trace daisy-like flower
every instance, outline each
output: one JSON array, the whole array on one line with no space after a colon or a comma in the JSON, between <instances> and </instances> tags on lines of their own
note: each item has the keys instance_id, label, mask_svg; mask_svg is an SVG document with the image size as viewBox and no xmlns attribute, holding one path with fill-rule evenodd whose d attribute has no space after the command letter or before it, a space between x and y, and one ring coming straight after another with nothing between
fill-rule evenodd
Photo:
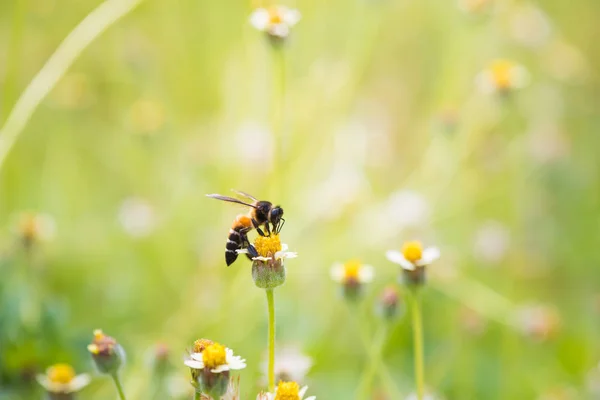
<instances>
[{"instance_id":1,"label":"daisy-like flower","mask_svg":"<svg viewBox=\"0 0 600 400\"><path fill-rule=\"evenodd\" d=\"M99 372L107 374L116 374L125 361L125 352L119 343L113 338L104 334L102 330L98 329L94 331L94 338L91 344L88 345L87 348L91 355L99 371Z\"/></svg>"},{"instance_id":2,"label":"daisy-like flower","mask_svg":"<svg viewBox=\"0 0 600 400\"><path fill-rule=\"evenodd\" d=\"M363 264L358 260L350 260L343 264L339 263L334 264L331 269L331 276L334 281L341 283L344 296L350 299L354 299L359 296L363 285L372 281L374 274L374 268L369 265Z\"/></svg>"},{"instance_id":3,"label":"daisy-like flower","mask_svg":"<svg viewBox=\"0 0 600 400\"><path fill-rule=\"evenodd\" d=\"M227 392L230 380L230 371L242 369L246 367L246 361L239 356L235 356L232 350L220 344L207 339L200 339L195 342L190 356L184 360L184 364L190 368L192 379L192 383L197 391L209 395L214 398L219 398Z\"/></svg>"},{"instance_id":4,"label":"daisy-like flower","mask_svg":"<svg viewBox=\"0 0 600 400\"><path fill-rule=\"evenodd\" d=\"M89 384L90 378L88 374L84 374L76 375L74 369L68 364L60 363L51 366L46 370L46 374L41 374L37 376L37 380L50 395L63 395L64 398L71 398L71 394L79 391Z\"/></svg>"},{"instance_id":5,"label":"daisy-like flower","mask_svg":"<svg viewBox=\"0 0 600 400\"><path fill-rule=\"evenodd\" d=\"M425 281L425 267L440 257L440 252L438 248L434 247L423 248L421 242L417 241L410 241L404 243L401 251L393 250L386 251L386 256L390 261L400 265L404 272L404 276L407 284L412 285L422 285Z\"/></svg>"},{"instance_id":6,"label":"daisy-like flower","mask_svg":"<svg viewBox=\"0 0 600 400\"><path fill-rule=\"evenodd\" d=\"M55 220L52 216L43 213L23 212L17 215L13 224L13 230L17 236L21 239L25 246L28 247L38 242L49 241L54 237L56 230Z\"/></svg>"},{"instance_id":7,"label":"daisy-like flower","mask_svg":"<svg viewBox=\"0 0 600 400\"><path fill-rule=\"evenodd\" d=\"M286 275L284 260L288 258L293 258L297 257L297 252L289 252L287 244L282 244L279 235L273 233L269 236L258 236L254 242L253 247L257 255L251 258L253 262L252 267L252 273L254 281L257 287L264 289L272 289L284 283ZM241 254L247 254L251 252L247 249L236 250Z\"/></svg>"},{"instance_id":8,"label":"daisy-like flower","mask_svg":"<svg viewBox=\"0 0 600 400\"><path fill-rule=\"evenodd\" d=\"M297 24L301 17L299 11L294 9L278 5L280 6L272 6L268 8L258 8L250 15L250 22L253 27L268 34L269 38L276 42L283 41L289 36L291 27Z\"/></svg>"},{"instance_id":9,"label":"daisy-like flower","mask_svg":"<svg viewBox=\"0 0 600 400\"><path fill-rule=\"evenodd\" d=\"M529 80L529 75L526 69L522 66L510 60L503 59L499 59L494 61L484 70L477 75L475 81L476 85L482 93L489 94L493 94L498 93L503 94L507 94L515 90L520 89L526 86Z\"/></svg>"},{"instance_id":10,"label":"daisy-like flower","mask_svg":"<svg viewBox=\"0 0 600 400\"><path fill-rule=\"evenodd\" d=\"M316 396L307 397L306 399L303 398L308 388L307 386L300 388L299 384L295 382L288 382L280 381L276 388L274 393L262 393L257 396L257 400L315 400Z\"/></svg>"}]
</instances>

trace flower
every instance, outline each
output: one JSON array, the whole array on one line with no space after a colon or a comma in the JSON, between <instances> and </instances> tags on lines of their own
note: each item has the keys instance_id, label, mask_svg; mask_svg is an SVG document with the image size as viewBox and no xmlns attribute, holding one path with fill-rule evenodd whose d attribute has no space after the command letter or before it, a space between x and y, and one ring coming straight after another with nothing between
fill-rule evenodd
<instances>
[{"instance_id":1,"label":"flower","mask_svg":"<svg viewBox=\"0 0 600 400\"><path fill-rule=\"evenodd\" d=\"M405 273L406 283L411 284L423 284L425 279L425 267L440 257L440 252L438 248L434 247L429 247L424 249L420 241L410 241L404 243L401 251L393 250L386 251L386 256L390 261L400 265Z\"/></svg>"},{"instance_id":2,"label":"flower","mask_svg":"<svg viewBox=\"0 0 600 400\"><path fill-rule=\"evenodd\" d=\"M295 382L291 381L291 382L280 381L274 393L262 393L257 396L257 400L316 400L316 396L312 396L305 399L303 398L308 388L307 386L300 388L299 384Z\"/></svg>"},{"instance_id":3,"label":"flower","mask_svg":"<svg viewBox=\"0 0 600 400\"><path fill-rule=\"evenodd\" d=\"M84 374L76 375L74 369L68 364L61 363L50 366L46 371L46 374L40 374L37 376L37 380L44 388L47 392L55 394L67 394L77 392L89 384L90 378L88 374Z\"/></svg>"},{"instance_id":4,"label":"flower","mask_svg":"<svg viewBox=\"0 0 600 400\"><path fill-rule=\"evenodd\" d=\"M390 285L385 287L382 293L381 293L377 307L377 310L382 317L388 320L394 319L399 313L399 306L400 300L398 290L394 285Z\"/></svg>"},{"instance_id":5,"label":"flower","mask_svg":"<svg viewBox=\"0 0 600 400\"><path fill-rule=\"evenodd\" d=\"M334 264L331 269L331 276L333 280L342 284L344 296L348 298L356 298L360 293L363 284L373 281L374 269L372 266L363 264L358 260L350 260L343 264L339 263Z\"/></svg>"},{"instance_id":6,"label":"flower","mask_svg":"<svg viewBox=\"0 0 600 400\"><path fill-rule=\"evenodd\" d=\"M270 38L274 39L283 40L289 36L291 27L297 24L301 17L299 12L300 11L283 6L274 6L267 8L258 8L250 15L250 22L253 27L268 34Z\"/></svg>"},{"instance_id":7,"label":"flower","mask_svg":"<svg viewBox=\"0 0 600 400\"><path fill-rule=\"evenodd\" d=\"M278 381L280 380L287 381L291 380L296 381L303 381L313 363L311 358L301 352L299 348L291 345L279 348L275 355L275 380ZM262 365L262 368L265 375L267 374L268 366L268 362L265 361Z\"/></svg>"},{"instance_id":8,"label":"flower","mask_svg":"<svg viewBox=\"0 0 600 400\"><path fill-rule=\"evenodd\" d=\"M232 350L220 344L207 339L199 339L194 342L191 355L184 360L184 364L189 367L192 377L192 383L198 392L209 395L214 398L218 398L228 392L230 384L230 371L244 369L246 366L245 360L239 356L235 356Z\"/></svg>"},{"instance_id":9,"label":"flower","mask_svg":"<svg viewBox=\"0 0 600 400\"><path fill-rule=\"evenodd\" d=\"M289 252L287 244L282 244L279 235L273 233L269 236L258 236L253 245L253 250L245 249L237 250L238 254L249 254L253 252L258 254L251 258L253 262L252 267L252 275L256 286L265 289L271 289L281 285L285 282L286 273L283 261L288 258L293 258L297 257L297 252Z\"/></svg>"},{"instance_id":10,"label":"flower","mask_svg":"<svg viewBox=\"0 0 600 400\"><path fill-rule=\"evenodd\" d=\"M98 369L101 373L112 374L116 373L125 361L125 352L118 342L113 338L104 334L102 330L98 329L94 331L94 338L91 344L86 347L90 353Z\"/></svg>"},{"instance_id":11,"label":"flower","mask_svg":"<svg viewBox=\"0 0 600 400\"><path fill-rule=\"evenodd\" d=\"M27 247L38 242L49 241L54 237L56 230L56 226L54 218L48 214L43 213L23 212L16 216L13 226L13 230Z\"/></svg>"},{"instance_id":12,"label":"flower","mask_svg":"<svg viewBox=\"0 0 600 400\"><path fill-rule=\"evenodd\" d=\"M482 93L489 94L499 93L506 94L514 90L522 88L528 83L529 77L527 70L522 66L510 60L503 59L499 59L494 61L484 70L477 75L475 81L476 85Z\"/></svg>"}]
</instances>

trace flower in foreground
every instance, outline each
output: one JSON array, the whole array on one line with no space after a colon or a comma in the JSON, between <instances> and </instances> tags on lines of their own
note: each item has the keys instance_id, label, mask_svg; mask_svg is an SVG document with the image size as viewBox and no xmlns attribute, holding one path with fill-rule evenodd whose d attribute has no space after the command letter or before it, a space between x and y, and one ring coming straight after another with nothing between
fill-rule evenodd
<instances>
[{"instance_id":1,"label":"flower in foreground","mask_svg":"<svg viewBox=\"0 0 600 400\"><path fill-rule=\"evenodd\" d=\"M192 352L189 357L184 360L184 364L190 368L192 379L192 384L198 392L209 395L214 398L219 398L226 393L229 385L230 371L244 369L246 366L245 360L239 356L235 356L232 350L220 344L207 339L199 339L194 342Z\"/></svg>"},{"instance_id":2,"label":"flower in foreground","mask_svg":"<svg viewBox=\"0 0 600 400\"><path fill-rule=\"evenodd\" d=\"M107 374L116 374L125 361L125 352L118 342L113 338L104 334L102 330L98 329L94 331L94 338L91 344L87 346L88 351L90 352L99 372Z\"/></svg>"},{"instance_id":3,"label":"flower in foreground","mask_svg":"<svg viewBox=\"0 0 600 400\"><path fill-rule=\"evenodd\" d=\"M301 17L299 12L300 11L283 6L272 6L268 8L258 8L250 15L250 22L253 27L268 34L270 38L279 41L286 39L289 36L291 27L297 24Z\"/></svg>"},{"instance_id":4,"label":"flower in foreground","mask_svg":"<svg viewBox=\"0 0 600 400\"><path fill-rule=\"evenodd\" d=\"M258 236L253 245L258 255L251 258L253 262L252 267L252 276L257 287L264 289L272 289L285 283L286 273L284 263L284 259L297 257L297 253L288 251L288 245L282 244L278 234L272 234L269 236ZM243 249L236 251L241 254L249 254L249 249Z\"/></svg>"},{"instance_id":5,"label":"flower in foreground","mask_svg":"<svg viewBox=\"0 0 600 400\"><path fill-rule=\"evenodd\" d=\"M303 398L308 388L307 386L300 388L299 384L295 382L288 382L280 381L274 393L262 393L257 396L257 400L316 400L316 396L312 396L305 399Z\"/></svg>"},{"instance_id":6,"label":"flower in foreground","mask_svg":"<svg viewBox=\"0 0 600 400\"><path fill-rule=\"evenodd\" d=\"M421 242L417 241L410 241L404 243L401 251L394 250L390 250L386 252L388 260L400 265L404 272L405 282L410 285L422 285L425 281L425 267L440 257L440 252L438 248L434 247L423 248Z\"/></svg>"},{"instance_id":7,"label":"flower in foreground","mask_svg":"<svg viewBox=\"0 0 600 400\"><path fill-rule=\"evenodd\" d=\"M46 370L46 374L41 374L37 376L37 380L50 395L56 394L67 395L77 392L89 384L90 378L88 374L84 374L76 375L74 369L68 364L60 363L51 366Z\"/></svg>"},{"instance_id":8,"label":"flower in foreground","mask_svg":"<svg viewBox=\"0 0 600 400\"><path fill-rule=\"evenodd\" d=\"M339 263L334 264L331 269L331 278L342 285L343 293L346 298L353 299L358 297L364 284L373 281L374 269L372 266L364 264L357 260L350 260L343 264Z\"/></svg>"},{"instance_id":9,"label":"flower in foreground","mask_svg":"<svg viewBox=\"0 0 600 400\"><path fill-rule=\"evenodd\" d=\"M523 88L527 85L529 78L527 71L524 67L510 60L503 59L499 59L494 61L485 69L477 75L475 81L476 85L482 93L489 94L507 94L514 90Z\"/></svg>"}]
</instances>

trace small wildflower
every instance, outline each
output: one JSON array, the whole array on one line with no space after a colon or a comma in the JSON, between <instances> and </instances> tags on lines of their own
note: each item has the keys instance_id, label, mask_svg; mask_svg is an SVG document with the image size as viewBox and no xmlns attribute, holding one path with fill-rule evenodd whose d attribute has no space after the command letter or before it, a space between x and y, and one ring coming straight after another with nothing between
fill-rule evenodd
<instances>
[{"instance_id":1,"label":"small wildflower","mask_svg":"<svg viewBox=\"0 0 600 400\"><path fill-rule=\"evenodd\" d=\"M403 244L402 251L392 250L387 251L386 255L389 261L393 262L400 265L404 272L405 282L410 285L422 285L425 281L425 267L440 257L440 251L435 247L429 247L424 249L420 241L410 241Z\"/></svg>"},{"instance_id":2,"label":"small wildflower","mask_svg":"<svg viewBox=\"0 0 600 400\"><path fill-rule=\"evenodd\" d=\"M268 8L258 8L250 15L250 22L253 27L268 34L269 37L275 44L284 40L290 35L290 28L297 24L301 17L299 12L300 11L283 6L272 6Z\"/></svg>"},{"instance_id":3,"label":"small wildflower","mask_svg":"<svg viewBox=\"0 0 600 400\"><path fill-rule=\"evenodd\" d=\"M76 375L74 370L69 364L60 363L52 366L47 369L46 374L41 374L36 377L38 381L50 395L69 395L79 391L89 384L90 380L89 375L85 374ZM69 396L62 396L65 398L72 398Z\"/></svg>"},{"instance_id":4,"label":"small wildflower","mask_svg":"<svg viewBox=\"0 0 600 400\"><path fill-rule=\"evenodd\" d=\"M253 246L259 256L252 257L252 276L257 287L264 289L272 289L285 283L286 273L284 262L285 258L293 258L297 257L297 253L287 251L289 246L281 243L279 235L274 233L269 236L257 236ZM238 254L249 254L248 249L237 250Z\"/></svg>"},{"instance_id":5,"label":"small wildflower","mask_svg":"<svg viewBox=\"0 0 600 400\"><path fill-rule=\"evenodd\" d=\"M378 308L378 312L383 318L387 320L391 320L397 317L400 313L400 299L399 294L397 289L394 285L390 285L385 287L379 299Z\"/></svg>"},{"instance_id":6,"label":"small wildflower","mask_svg":"<svg viewBox=\"0 0 600 400\"><path fill-rule=\"evenodd\" d=\"M55 220L50 215L42 213L24 212L17 215L13 230L27 247L39 242L49 241L54 237L56 230Z\"/></svg>"},{"instance_id":7,"label":"small wildflower","mask_svg":"<svg viewBox=\"0 0 600 400\"><path fill-rule=\"evenodd\" d=\"M334 264L331 269L331 276L333 280L342 284L344 296L350 299L354 299L358 297L364 284L373 281L374 269L372 266L363 264L357 260L350 260L344 264L338 263Z\"/></svg>"},{"instance_id":8,"label":"small wildflower","mask_svg":"<svg viewBox=\"0 0 600 400\"><path fill-rule=\"evenodd\" d=\"M199 339L194 342L193 351L188 358L184 359L184 364L190 368L192 379L192 384L197 391L209 395L214 398L219 398L227 392L230 381L230 371L242 369L246 367L245 360L239 356L235 356L232 350L218 343L205 339Z\"/></svg>"},{"instance_id":9,"label":"small wildflower","mask_svg":"<svg viewBox=\"0 0 600 400\"><path fill-rule=\"evenodd\" d=\"M503 59L499 59L494 61L484 70L477 75L475 81L477 86L482 93L489 94L499 93L500 94L507 94L515 90L525 87L528 82L529 78L527 71L524 67L510 60Z\"/></svg>"},{"instance_id":10,"label":"small wildflower","mask_svg":"<svg viewBox=\"0 0 600 400\"><path fill-rule=\"evenodd\" d=\"M300 388L299 384L295 382L291 381L291 382L280 381L276 388L274 393L262 393L257 396L257 400L316 400L316 396L312 396L304 399L304 396L309 387L305 386Z\"/></svg>"},{"instance_id":11,"label":"small wildflower","mask_svg":"<svg viewBox=\"0 0 600 400\"><path fill-rule=\"evenodd\" d=\"M116 374L125 361L125 352L115 339L104 334L102 330L99 329L94 331L94 338L91 344L87 346L88 351L90 352L99 372L107 374Z\"/></svg>"},{"instance_id":12,"label":"small wildflower","mask_svg":"<svg viewBox=\"0 0 600 400\"><path fill-rule=\"evenodd\" d=\"M313 363L311 358L304 354L295 346L287 346L279 349L275 356L275 381L304 381L307 374ZM268 368L268 363L266 360L262 366L263 371L266 377Z\"/></svg>"}]
</instances>

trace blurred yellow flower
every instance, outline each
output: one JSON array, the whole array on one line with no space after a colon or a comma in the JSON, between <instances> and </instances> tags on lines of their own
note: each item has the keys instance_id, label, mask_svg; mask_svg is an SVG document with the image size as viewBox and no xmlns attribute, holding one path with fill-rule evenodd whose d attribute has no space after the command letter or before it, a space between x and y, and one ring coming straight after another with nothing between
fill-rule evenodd
<instances>
[{"instance_id":1,"label":"blurred yellow flower","mask_svg":"<svg viewBox=\"0 0 600 400\"><path fill-rule=\"evenodd\" d=\"M38 382L44 387L47 392L55 394L65 394L77 392L87 385L90 381L89 375L85 374L76 375L74 369L69 364L59 363L48 368L45 375L41 374L37 376Z\"/></svg>"},{"instance_id":2,"label":"blurred yellow flower","mask_svg":"<svg viewBox=\"0 0 600 400\"><path fill-rule=\"evenodd\" d=\"M300 20L301 16L298 10L293 9L283 6L272 6L268 8L258 8L250 15L250 22L252 26L261 31L265 32L271 37L279 39L284 39L288 37L290 32L290 28L296 24Z\"/></svg>"},{"instance_id":3,"label":"blurred yellow flower","mask_svg":"<svg viewBox=\"0 0 600 400\"><path fill-rule=\"evenodd\" d=\"M334 264L331 269L331 278L335 281L347 285L351 285L367 283L371 282L373 280L374 272L374 268L370 265L362 264L359 260L353 259L355 260L350 260L343 264L339 263Z\"/></svg>"},{"instance_id":4,"label":"blurred yellow flower","mask_svg":"<svg viewBox=\"0 0 600 400\"><path fill-rule=\"evenodd\" d=\"M499 59L494 61L484 70L476 76L476 84L479 90L483 93L489 94L498 93L507 93L511 91L525 87L528 83L529 77L527 70L522 66L510 60L503 59Z\"/></svg>"},{"instance_id":5,"label":"blurred yellow flower","mask_svg":"<svg viewBox=\"0 0 600 400\"><path fill-rule=\"evenodd\" d=\"M316 400L316 396L312 396L305 399L303 398L308 388L307 386L300 388L299 384L295 382L288 382L280 381L276 388L274 393L262 393L257 396L257 400Z\"/></svg>"},{"instance_id":6,"label":"blurred yellow flower","mask_svg":"<svg viewBox=\"0 0 600 400\"><path fill-rule=\"evenodd\" d=\"M54 218L48 214L29 212L22 212L17 215L13 224L13 230L18 237L27 245L42 241L50 241L54 236L56 231L56 227Z\"/></svg>"}]
</instances>

